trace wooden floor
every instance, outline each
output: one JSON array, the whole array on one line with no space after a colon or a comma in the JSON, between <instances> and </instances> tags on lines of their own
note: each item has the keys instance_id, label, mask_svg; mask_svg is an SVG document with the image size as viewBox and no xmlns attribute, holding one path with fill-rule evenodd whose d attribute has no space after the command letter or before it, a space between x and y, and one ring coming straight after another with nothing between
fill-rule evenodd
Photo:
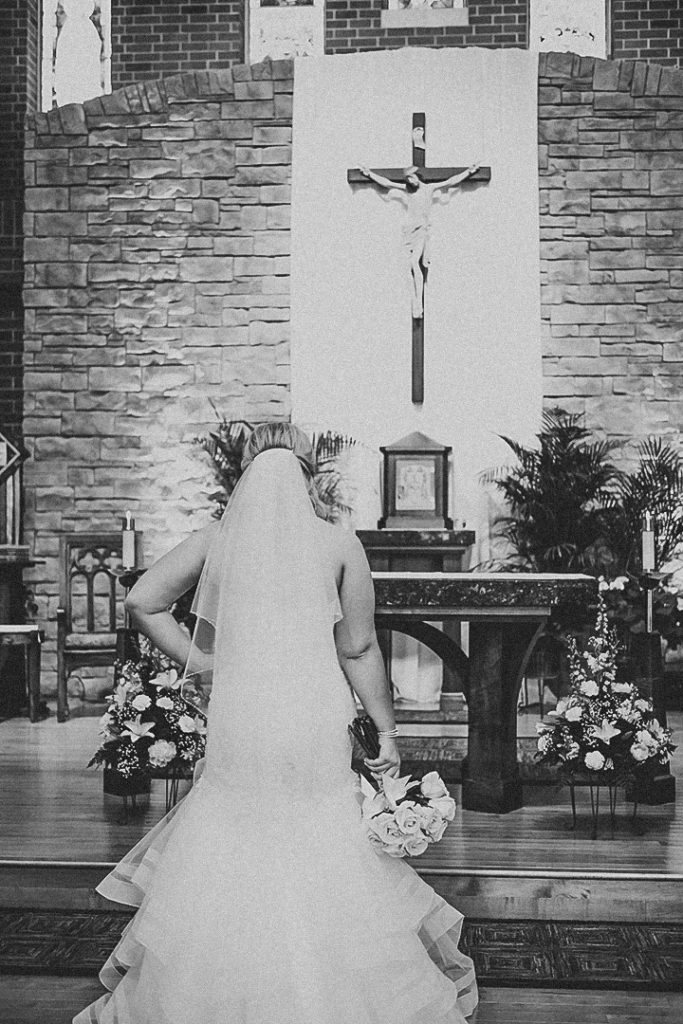
<instances>
[{"instance_id":1,"label":"wooden floor","mask_svg":"<svg viewBox=\"0 0 683 1024\"><path fill-rule=\"evenodd\" d=\"M561 990L543 989L489 988L481 990L479 1007L470 1020L471 1024L651 1024L655 1020L660 1024L680 1024L683 1019L683 993L631 993L611 991ZM73 1015L103 992L96 980L47 976L35 977L17 975L0 978L0 1024L69 1024Z\"/></svg>"},{"instance_id":2,"label":"wooden floor","mask_svg":"<svg viewBox=\"0 0 683 1024\"><path fill-rule=\"evenodd\" d=\"M118 860L164 813L164 782L155 780L148 810L128 823L121 823L122 802L117 798L103 799L101 771L85 767L97 743L97 717L75 717L61 724L52 716L34 725L24 718L12 718L0 723L0 769L4 783L0 789L0 859L41 860L109 864ZM677 804L639 809L640 830L635 833L630 824L630 805L621 802L613 839L605 819L599 839L589 839L587 793L580 793L580 818L577 832L571 832L567 790L562 787L526 786L527 807L503 816L458 810L456 820L444 839L419 859L420 870L454 870L469 874L488 871L599 872L619 873L640 872L683 877L683 717L678 713L673 722L679 747L673 771L679 776Z\"/></svg>"}]
</instances>

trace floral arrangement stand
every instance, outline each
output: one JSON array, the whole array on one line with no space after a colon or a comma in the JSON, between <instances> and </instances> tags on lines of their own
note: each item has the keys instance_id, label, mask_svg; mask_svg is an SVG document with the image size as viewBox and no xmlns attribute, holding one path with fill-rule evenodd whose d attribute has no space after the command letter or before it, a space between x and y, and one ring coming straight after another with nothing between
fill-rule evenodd
<instances>
[{"instance_id":1,"label":"floral arrangement stand","mask_svg":"<svg viewBox=\"0 0 683 1024\"><path fill-rule=\"evenodd\" d=\"M122 811L117 813L115 820L124 825L145 812L149 805L151 786L150 776L143 772L137 772L128 777L123 776L113 768L105 767L103 773L103 793L105 798L110 796L121 798L123 802Z\"/></svg>"},{"instance_id":2,"label":"floral arrangement stand","mask_svg":"<svg viewBox=\"0 0 683 1024\"><path fill-rule=\"evenodd\" d=\"M151 778L164 778L166 783L166 812L170 810L178 800L180 781L191 777L194 766L205 754L206 716L187 700L181 691L182 682L176 670L143 639L140 658L117 666L116 682L113 694L108 699L108 707L100 722L101 745L89 762L89 766L104 766L104 792L124 797L124 822L136 807L138 795L149 793Z\"/></svg>"},{"instance_id":3,"label":"floral arrangement stand","mask_svg":"<svg viewBox=\"0 0 683 1024\"><path fill-rule=\"evenodd\" d=\"M572 813L571 831L577 830L576 785L584 782L588 784L590 796L591 826L590 838L594 840L598 838L599 824L599 815L601 803L601 793L607 790L611 839L614 835L618 791L618 787L627 785L632 776L628 773L610 772L594 772L588 771L584 773L567 773L566 781L569 787ZM631 825L635 830L637 817L638 801L634 799L631 817ZM626 790L626 799L630 798Z\"/></svg>"},{"instance_id":4,"label":"floral arrangement stand","mask_svg":"<svg viewBox=\"0 0 683 1024\"><path fill-rule=\"evenodd\" d=\"M575 785L581 781L588 781L591 804L592 838L597 838L601 791L606 788L613 836L618 786L652 776L668 763L674 747L670 732L655 719L652 701L641 694L633 682L618 678L617 665L620 648L615 631L610 625L605 604L601 599L593 634L588 638L585 650L580 652L574 637L568 639L571 690L548 715L552 722L539 724L538 752L537 759L542 763L559 766L562 775L569 785L572 807L573 828L576 824ZM634 822L638 801L634 800Z\"/></svg>"}]
</instances>

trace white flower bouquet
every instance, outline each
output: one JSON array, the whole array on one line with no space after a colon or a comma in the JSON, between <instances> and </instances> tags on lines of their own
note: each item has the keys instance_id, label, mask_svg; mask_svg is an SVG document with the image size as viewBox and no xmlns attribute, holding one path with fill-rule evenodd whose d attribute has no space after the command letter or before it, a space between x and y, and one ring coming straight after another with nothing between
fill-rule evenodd
<instances>
[{"instance_id":1,"label":"white flower bouquet","mask_svg":"<svg viewBox=\"0 0 683 1024\"><path fill-rule=\"evenodd\" d=\"M369 772L360 771L361 790L363 794L362 815L367 828L368 839L377 848L393 858L421 856L429 845L441 839L449 822L454 818L456 805L445 784L436 771L429 772L420 781L407 776L396 778L384 773L379 784ZM369 716L355 719L348 729L369 757L376 758L379 752L379 741L376 728Z\"/></svg>"},{"instance_id":2,"label":"white flower bouquet","mask_svg":"<svg viewBox=\"0 0 683 1024\"><path fill-rule=\"evenodd\" d=\"M554 721L538 725L538 760L542 763L560 766L565 773L571 775L581 772L626 774L667 763L674 748L670 731L662 727L655 717L651 701L642 697L635 685L617 678L617 655L619 647L614 629L610 627L605 606L601 602L594 632L587 642L586 650L580 652L574 639L569 640L571 690L548 715Z\"/></svg>"},{"instance_id":3,"label":"white flower bouquet","mask_svg":"<svg viewBox=\"0 0 683 1024\"><path fill-rule=\"evenodd\" d=\"M123 778L139 777L141 773L153 775L162 771L189 772L204 754L206 738L206 717L181 696L181 680L176 670L153 655L143 655L139 661L129 661L118 667L116 689L107 699L108 708L100 720L101 745L87 766L103 765L118 772Z\"/></svg>"}]
</instances>

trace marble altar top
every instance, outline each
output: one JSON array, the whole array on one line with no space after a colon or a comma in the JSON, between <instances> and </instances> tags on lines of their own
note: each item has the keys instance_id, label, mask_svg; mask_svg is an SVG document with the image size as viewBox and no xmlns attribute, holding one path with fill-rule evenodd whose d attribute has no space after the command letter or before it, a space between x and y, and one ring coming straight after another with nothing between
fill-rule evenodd
<instances>
[{"instance_id":1,"label":"marble altar top","mask_svg":"<svg viewBox=\"0 0 683 1024\"><path fill-rule=\"evenodd\" d=\"M562 605L587 606L597 597L597 580L591 576L578 574L442 572L373 572L377 607L382 609L421 608L440 607L444 608L549 609Z\"/></svg>"}]
</instances>

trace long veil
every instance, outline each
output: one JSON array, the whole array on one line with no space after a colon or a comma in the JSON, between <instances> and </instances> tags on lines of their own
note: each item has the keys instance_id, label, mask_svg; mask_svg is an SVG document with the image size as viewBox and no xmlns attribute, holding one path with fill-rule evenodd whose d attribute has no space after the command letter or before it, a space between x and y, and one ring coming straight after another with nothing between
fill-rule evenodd
<instances>
[{"instance_id":1,"label":"long veil","mask_svg":"<svg viewBox=\"0 0 683 1024\"><path fill-rule=\"evenodd\" d=\"M297 719L299 736L308 719L314 728L314 704L325 697L322 666L328 663L329 644L333 643L332 623L341 616L333 569L328 560L300 462L290 449L276 448L261 452L246 469L233 492L204 565L193 604L196 621L183 684L183 696L205 711L211 702L209 746L212 724L224 718L221 734L229 733L232 767L238 752L254 760L268 756L278 738L291 733L293 716Z\"/></svg>"}]
</instances>

